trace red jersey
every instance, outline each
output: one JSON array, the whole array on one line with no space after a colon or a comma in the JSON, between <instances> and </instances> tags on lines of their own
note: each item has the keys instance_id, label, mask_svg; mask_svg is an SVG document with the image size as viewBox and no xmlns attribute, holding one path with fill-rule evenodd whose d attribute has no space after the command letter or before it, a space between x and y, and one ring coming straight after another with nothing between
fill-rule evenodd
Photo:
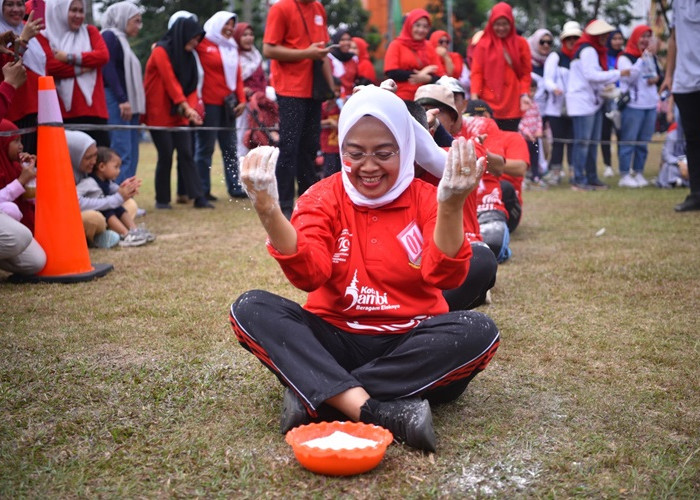
<instances>
[{"instance_id":1,"label":"red jersey","mask_svg":"<svg viewBox=\"0 0 700 500\"><path fill-rule=\"evenodd\" d=\"M193 107L197 107L198 99L196 89L188 96L184 95L182 88L175 74L166 50L160 46L155 46L147 62L144 77L144 84L146 96L146 111L141 120L148 125L161 126L185 126L189 123L185 117L173 112L173 106L186 101Z\"/></svg>"},{"instance_id":2,"label":"red jersey","mask_svg":"<svg viewBox=\"0 0 700 500\"><path fill-rule=\"evenodd\" d=\"M6 82L2 81L0 84L0 119L5 118L7 113L8 108L13 100L16 93L16 89L12 86Z\"/></svg>"},{"instance_id":3,"label":"red jersey","mask_svg":"<svg viewBox=\"0 0 700 500\"><path fill-rule=\"evenodd\" d=\"M227 85L220 51L217 45L209 40L205 38L198 44L196 49L204 72L202 88L202 101L206 104L220 106L224 105L224 98L232 92ZM246 102L246 97L241 72L240 63L237 67L236 89L234 91L236 94L239 102Z\"/></svg>"},{"instance_id":4,"label":"red jersey","mask_svg":"<svg viewBox=\"0 0 700 500\"><path fill-rule=\"evenodd\" d=\"M67 112L61 99L59 98L61 111L63 118L73 118L85 116L104 118L108 118L108 114L102 72L102 68L109 60L109 51L99 31L95 26L87 25L92 51L81 53L82 60L81 67L89 68L95 70L97 77L92 97L92 106L88 105L84 95L76 81L74 86L71 106L71 110ZM53 51L48 40L40 34L35 37L40 44L46 55L46 75L53 76L56 80L70 78L75 78L75 66L64 63L55 58Z\"/></svg>"},{"instance_id":5,"label":"red jersey","mask_svg":"<svg viewBox=\"0 0 700 500\"><path fill-rule=\"evenodd\" d=\"M384 64L384 71L399 70L419 70L429 65L437 65L439 69L435 72L436 76L442 76L445 71L440 69L440 59L433 47L427 44L425 50L428 55L428 60L423 61L418 58L417 54L398 40L394 40L390 43L385 55ZM416 91L420 85L416 85L403 80L402 82L396 82L398 87L396 95L405 100L413 101Z\"/></svg>"},{"instance_id":6,"label":"red jersey","mask_svg":"<svg viewBox=\"0 0 700 500\"><path fill-rule=\"evenodd\" d=\"M463 209L463 223L465 232L465 236L469 242L484 241L480 233L480 228L477 217L477 189L474 189L468 196L465 201ZM426 171L421 175L421 179L435 186L439 184L440 179L434 176ZM475 151L477 158L485 156L487 151L483 145L475 142ZM449 150L448 147L443 149Z\"/></svg>"},{"instance_id":7,"label":"red jersey","mask_svg":"<svg viewBox=\"0 0 700 500\"><path fill-rule=\"evenodd\" d=\"M305 49L314 42L320 42L327 43L329 39L326 21L326 14L323 5L317 1L306 3L299 2L295 0L281 0L271 6L268 15L263 39L263 43L296 49ZM270 63L271 83L278 95L302 98L310 98L312 94L313 74L313 62L310 58L291 62L278 61L273 59Z\"/></svg>"},{"instance_id":8,"label":"red jersey","mask_svg":"<svg viewBox=\"0 0 700 500\"><path fill-rule=\"evenodd\" d=\"M441 290L455 288L463 283L468 272L471 247L467 239L455 258L446 257L435 245L433 236L437 215L436 188L416 178L395 201L377 209L359 207L353 204L343 188L342 174L337 173L316 183L299 198L291 220L298 233L297 254L282 255L268 245L268 249L293 285L310 293L304 308L343 330L359 334L402 334L412 329L422 320L449 311Z\"/></svg>"},{"instance_id":9,"label":"red jersey","mask_svg":"<svg viewBox=\"0 0 700 500\"><path fill-rule=\"evenodd\" d=\"M529 149L526 142L520 133L507 131L502 131L502 136L503 154L506 159L515 159L525 161L529 167L530 161ZM513 185L521 205L523 204L522 193L523 176L515 176L504 173L501 177L501 180L507 180Z\"/></svg>"},{"instance_id":10,"label":"red jersey","mask_svg":"<svg viewBox=\"0 0 700 500\"><path fill-rule=\"evenodd\" d=\"M24 117L38 112L38 75L29 69L25 67L27 76L26 82L16 90L15 95L4 117L9 120L15 122ZM5 64L14 60L12 54L0 54L0 66L4 66ZM0 82L5 78L0 73Z\"/></svg>"},{"instance_id":11,"label":"red jersey","mask_svg":"<svg viewBox=\"0 0 700 500\"><path fill-rule=\"evenodd\" d=\"M471 93L476 94L483 100L489 104L493 111L493 118L504 119L519 118L522 114L520 107L520 95L529 93L531 80L531 56L529 44L524 38L518 36L517 41L520 61L523 67L523 76L519 79L513 69L507 64L504 76L505 85L502 96L497 96L495 90L489 87L485 81L489 68L485 67L486 51L484 44L477 44L474 53L471 68Z\"/></svg>"},{"instance_id":12,"label":"red jersey","mask_svg":"<svg viewBox=\"0 0 700 500\"><path fill-rule=\"evenodd\" d=\"M483 117L475 117L463 120L462 128L459 135L467 139L474 138L481 135L487 135L483 146L490 152L504 156L504 151L501 136L502 131L498 127L495 121L489 118ZM476 195L476 208L475 210L477 214L485 211L496 210L502 211L507 217L508 213L502 200L502 194L500 184L500 178L487 171L483 174L478 187L475 191Z\"/></svg>"},{"instance_id":13,"label":"red jersey","mask_svg":"<svg viewBox=\"0 0 700 500\"><path fill-rule=\"evenodd\" d=\"M321 114L321 119L322 121L330 118L335 120L337 126L333 128L322 125L320 137L320 148L323 153L339 153L339 147L337 123L339 119L340 110L335 102L336 101L326 101L322 103Z\"/></svg>"}]
</instances>

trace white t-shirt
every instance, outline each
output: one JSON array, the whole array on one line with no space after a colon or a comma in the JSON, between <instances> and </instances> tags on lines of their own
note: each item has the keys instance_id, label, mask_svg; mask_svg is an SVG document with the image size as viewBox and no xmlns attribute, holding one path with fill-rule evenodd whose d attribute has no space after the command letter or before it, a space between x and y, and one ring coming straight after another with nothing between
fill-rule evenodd
<instances>
[{"instance_id":1,"label":"white t-shirt","mask_svg":"<svg viewBox=\"0 0 700 500\"><path fill-rule=\"evenodd\" d=\"M700 91L700 50L697 49L700 45L700 3L696 0L674 0L672 8L676 42L677 48L676 63L673 81L673 93L688 93Z\"/></svg>"},{"instance_id":2,"label":"white t-shirt","mask_svg":"<svg viewBox=\"0 0 700 500\"><path fill-rule=\"evenodd\" d=\"M621 70L630 69L630 76L620 78L620 88L621 92L630 91L630 100L628 106L635 109L655 109L659 99L656 84L649 84L643 74L644 64L632 64L631 60L625 55L621 54L617 61L617 69Z\"/></svg>"}]
</instances>

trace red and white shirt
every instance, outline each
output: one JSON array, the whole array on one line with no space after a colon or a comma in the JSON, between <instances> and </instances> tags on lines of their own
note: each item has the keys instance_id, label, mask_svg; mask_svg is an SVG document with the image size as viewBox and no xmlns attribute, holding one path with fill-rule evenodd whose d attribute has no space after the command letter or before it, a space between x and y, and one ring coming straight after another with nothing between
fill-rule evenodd
<instances>
[{"instance_id":1,"label":"red and white shirt","mask_svg":"<svg viewBox=\"0 0 700 500\"><path fill-rule=\"evenodd\" d=\"M422 320L449 311L441 290L455 288L466 280L472 250L467 238L455 258L446 257L436 246L433 237L437 214L436 188L416 178L395 201L376 209L360 207L353 204L344 190L341 174L335 174L315 184L299 198L291 220L298 233L297 253L283 256L268 244L268 250L279 263L286 276L294 286L309 292L304 308L343 330L359 334L402 334L412 329Z\"/></svg>"}]
</instances>

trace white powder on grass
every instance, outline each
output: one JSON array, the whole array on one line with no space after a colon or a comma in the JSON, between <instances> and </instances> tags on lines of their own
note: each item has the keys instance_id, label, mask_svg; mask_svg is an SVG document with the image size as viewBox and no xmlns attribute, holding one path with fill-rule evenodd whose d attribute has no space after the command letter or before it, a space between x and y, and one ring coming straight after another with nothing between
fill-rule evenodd
<instances>
[{"instance_id":1,"label":"white powder on grass","mask_svg":"<svg viewBox=\"0 0 700 500\"><path fill-rule=\"evenodd\" d=\"M346 449L367 448L378 444L376 441L354 436L341 431L334 431L331 435L306 441L303 444L310 447L325 449L331 449L335 450Z\"/></svg>"}]
</instances>

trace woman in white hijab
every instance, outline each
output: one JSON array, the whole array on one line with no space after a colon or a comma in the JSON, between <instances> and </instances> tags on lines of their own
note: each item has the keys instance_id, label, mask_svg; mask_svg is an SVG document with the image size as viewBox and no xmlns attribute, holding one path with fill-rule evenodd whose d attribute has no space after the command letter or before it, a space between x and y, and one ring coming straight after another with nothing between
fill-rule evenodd
<instances>
[{"instance_id":1,"label":"woman in white hijab","mask_svg":"<svg viewBox=\"0 0 700 500\"><path fill-rule=\"evenodd\" d=\"M316 183L299 198L290 222L280 209L274 178L278 149L266 145L250 151L242 163L242 181L268 235L268 249L293 285L309 292L305 306L261 290L246 291L231 307L230 317L235 335L242 346L256 355L286 387L280 431L318 419L348 419L386 426L397 439L422 450L436 451L430 404L455 400L493 356L500 340L496 325L485 315L471 311L450 312L440 290L456 287L465 280L472 249L464 234L462 217L464 200L478 184L485 162L476 158L473 144L461 138L454 142L446 160L442 180L437 188L413 177L417 142L433 141L410 116L403 101L394 94L375 87L366 87L351 96L338 118L343 170Z\"/></svg>"},{"instance_id":2,"label":"woman in white hijab","mask_svg":"<svg viewBox=\"0 0 700 500\"><path fill-rule=\"evenodd\" d=\"M141 63L129 45L128 38L137 36L142 25L140 8L130 1L121 1L108 7L102 18L102 35L110 54L110 60L104 68L105 91L110 124L138 126L141 114L145 112L145 95ZM135 175L138 163L140 130L135 129L110 131L110 146L121 157L122 163L117 183Z\"/></svg>"},{"instance_id":3,"label":"woman in white hijab","mask_svg":"<svg viewBox=\"0 0 700 500\"><path fill-rule=\"evenodd\" d=\"M232 35L237 18L235 13L220 10L204 23L205 38L196 48L204 74L202 89L202 98L205 108L204 127L224 127L226 130L197 130L195 134L195 161L205 195L211 201L218 199L211 192L210 174L215 143L217 139L221 150L226 185L229 196L233 198L246 197L239 181L236 128L236 117L240 115L245 107L246 98L239 60L238 46Z\"/></svg>"},{"instance_id":4,"label":"woman in white hijab","mask_svg":"<svg viewBox=\"0 0 700 500\"><path fill-rule=\"evenodd\" d=\"M95 26L84 24L86 7L84 0L46 0L46 27L37 38L44 50L46 61L46 74L55 78L64 123L99 125L106 125L108 116L102 72L102 68L109 60L109 52L99 31ZM105 130L86 130L96 141L98 146L110 146L109 133Z\"/></svg>"},{"instance_id":5,"label":"woman in white hijab","mask_svg":"<svg viewBox=\"0 0 700 500\"><path fill-rule=\"evenodd\" d=\"M91 198L82 196L78 192L78 200L81 212L81 216L87 240L92 245L102 248L109 248L118 244L120 240L118 233L107 228L107 224L104 216L100 211L122 206L129 212L130 216L134 218L138 209L137 203L133 198L137 193L142 181L132 177L120 183L120 188L117 193L101 198ZM76 130L67 130L65 133L76 186L91 173L97 159L97 146L95 140L84 132Z\"/></svg>"}]
</instances>

